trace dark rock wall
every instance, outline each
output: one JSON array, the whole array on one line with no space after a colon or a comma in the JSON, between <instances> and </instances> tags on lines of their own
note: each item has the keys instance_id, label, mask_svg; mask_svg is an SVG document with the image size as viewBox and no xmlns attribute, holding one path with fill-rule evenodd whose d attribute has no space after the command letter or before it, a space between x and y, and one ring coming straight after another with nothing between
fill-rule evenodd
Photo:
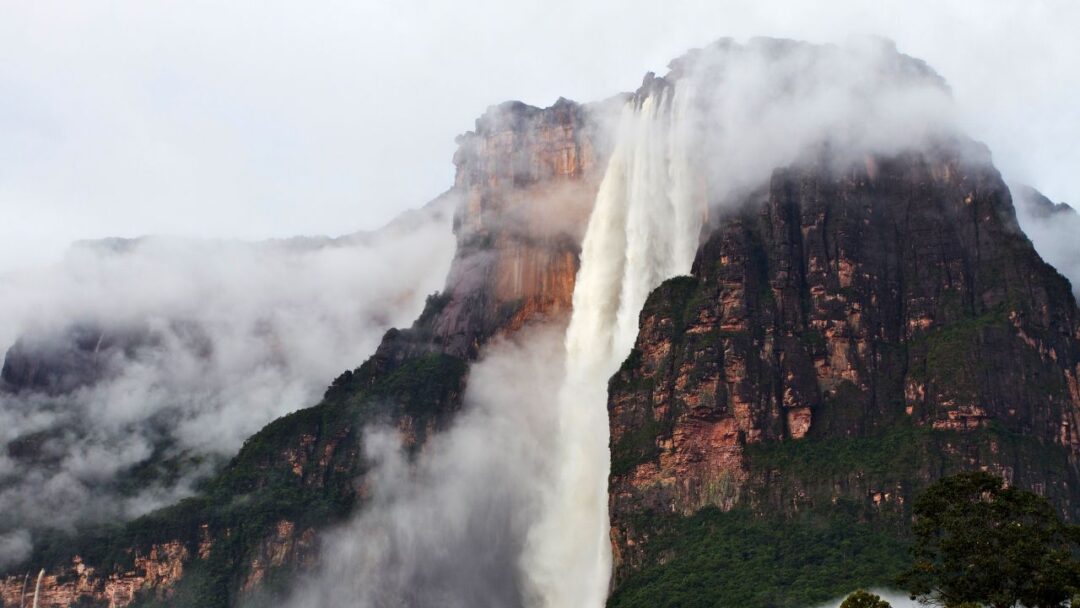
<instances>
[{"instance_id":1,"label":"dark rock wall","mask_svg":"<svg viewBox=\"0 0 1080 608\"><path fill-rule=\"evenodd\" d=\"M689 515L710 504L727 510L742 505L781 514L846 498L871 511L887 501L900 508L922 484L960 467L989 468L1053 498L1067 515L1080 517L1077 487L1080 339L1077 309L1067 281L1040 259L1017 226L1009 191L977 145L951 141L935 151L868 160L843 172L806 164L775 171L769 184L738 209L723 212L700 250L691 276L669 281L653 294L644 310L635 351L612 380L609 403L613 467L611 481L612 536L622 575L640 561L651 515ZM795 446L819 447L824 460L844 458L847 443L864 441L910 459L875 468L862 452L849 462L803 467ZM900 448L889 443L900 433L908 438Z\"/></svg>"}]
</instances>

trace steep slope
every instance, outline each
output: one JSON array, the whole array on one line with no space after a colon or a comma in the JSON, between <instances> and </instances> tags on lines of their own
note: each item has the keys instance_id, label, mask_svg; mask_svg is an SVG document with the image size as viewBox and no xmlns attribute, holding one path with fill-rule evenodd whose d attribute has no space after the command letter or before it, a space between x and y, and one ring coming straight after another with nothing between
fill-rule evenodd
<instances>
[{"instance_id":1,"label":"steep slope","mask_svg":"<svg viewBox=\"0 0 1080 608\"><path fill-rule=\"evenodd\" d=\"M921 153L876 158L833 172L825 160L775 170L768 185L715 221L689 276L670 280L649 297L635 349L610 384L612 537L617 556L615 606L657 605L660 598L708 597L721 604L793 606L821 601L859 585L884 584L903 556L901 543L913 495L934 479L962 469L986 468L1049 497L1070 519L1080 519L1078 415L1080 411L1080 318L1067 281L1041 259L1018 227L1009 191L979 145L953 140ZM727 552L752 551L745 542L778 548L785 536L800 537L768 569L772 583L747 587L741 582L758 563Z\"/></svg>"},{"instance_id":2,"label":"steep slope","mask_svg":"<svg viewBox=\"0 0 1080 608\"><path fill-rule=\"evenodd\" d=\"M569 312L581 227L594 199L601 150L583 107L562 99L551 108L541 109L514 102L491 108L459 142L456 184L448 195L460 201L454 223L458 244L444 292L429 297L423 313L410 329L388 331L375 355L361 366L336 378L318 405L280 418L246 441L239 454L197 496L124 525L88 530L73 538L61 532L39 543L30 558L0 581L0 598L9 605L18 602L28 571L47 568L42 606L97 605L137 605L226 606L245 601L274 606L292 575L318 562L318 531L341 520L365 500L368 463L362 454L363 428L374 425L397 427L408 448L417 452L429 436L445 428L460 407L469 363L490 338L534 322L557 321Z\"/></svg>"},{"instance_id":3,"label":"steep slope","mask_svg":"<svg viewBox=\"0 0 1080 608\"><path fill-rule=\"evenodd\" d=\"M410 353L433 349L466 358L474 358L481 346L497 332L519 330L527 321L566 316L569 312L582 230L592 205L602 168L602 141L594 123L587 118L587 108L563 98L545 110L512 101L491 108L477 121L475 130L458 137L459 148L454 159L457 170L453 192L460 198L455 219L457 248L444 291L432 300L412 330L388 335L381 350L386 355L391 350Z\"/></svg>"}]
</instances>

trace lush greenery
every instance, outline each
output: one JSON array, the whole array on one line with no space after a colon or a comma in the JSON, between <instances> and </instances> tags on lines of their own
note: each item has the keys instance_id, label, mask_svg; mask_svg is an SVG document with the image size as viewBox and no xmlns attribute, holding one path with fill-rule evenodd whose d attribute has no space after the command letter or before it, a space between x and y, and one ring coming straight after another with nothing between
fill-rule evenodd
<instances>
[{"instance_id":1,"label":"lush greenery","mask_svg":"<svg viewBox=\"0 0 1080 608\"><path fill-rule=\"evenodd\" d=\"M1063 485L1046 484L1047 495L1061 502L1067 500L1067 488L1077 482L1066 451L1061 445L1046 444L1031 436L1011 431L999 423L992 423L983 428L963 432L931 429L903 419L865 436L835 437L829 438L812 436L799 441L765 442L745 446L751 472L758 478L768 478L768 492L774 495L782 494L792 501L811 504L825 504L839 488L870 490L894 489L912 497L940 476L959 473L975 463L1014 462L1018 484L1025 485L1040 479L1061 479ZM893 504L894 510L905 517L910 516L910 505Z\"/></svg>"},{"instance_id":2,"label":"lush greenery","mask_svg":"<svg viewBox=\"0 0 1080 608\"><path fill-rule=\"evenodd\" d=\"M1017 605L1044 608L1064 606L1080 585L1080 566L1075 553L1080 541L1080 528L1064 523L1047 500L1030 492L1005 485L1002 479L984 472L969 472L940 480L928 488L914 504L915 524L914 564L901 578L912 593L942 606L953 607L970 602L997 608L1010 608Z\"/></svg>"},{"instance_id":3,"label":"lush greenery","mask_svg":"<svg viewBox=\"0 0 1080 608\"><path fill-rule=\"evenodd\" d=\"M925 460L934 456L925 449L932 437L946 435L907 421L903 421L868 436L822 438L814 437L799 441L765 442L747 445L746 452L751 466L758 470L781 470L798 479L834 478L853 473L880 479L911 477Z\"/></svg>"},{"instance_id":4,"label":"lush greenery","mask_svg":"<svg viewBox=\"0 0 1080 608\"><path fill-rule=\"evenodd\" d=\"M996 457L1023 464L1022 469L1044 479L1069 479L1067 457L1059 446L1050 446L995 425L967 432L940 431L901 421L867 436L818 438L747 445L746 452L752 480L742 504L755 506L756 517L745 511L725 514L710 509L688 518L652 513L640 513L632 527L648 539L640 568L620 582L610 606L812 606L861 586L895 586L897 574L909 567L910 559L904 548L913 539L910 527L913 501L901 501L898 494L878 505L869 501L869 490L888 490L910 498L940 475L960 472L971 464L969 457L992 463Z\"/></svg>"},{"instance_id":5,"label":"lush greenery","mask_svg":"<svg viewBox=\"0 0 1080 608\"><path fill-rule=\"evenodd\" d=\"M891 608L890 604L877 595L863 590L858 590L850 595L841 603L840 608Z\"/></svg>"},{"instance_id":6,"label":"lush greenery","mask_svg":"<svg viewBox=\"0 0 1080 608\"><path fill-rule=\"evenodd\" d=\"M853 588L886 585L907 565L907 547L894 535L881 533L856 520L833 513L806 514L797 519L761 518L745 511L725 512L709 507L688 518L678 518L648 544L647 566L620 583L607 605L611 608L696 608L737 606L741 608L805 608L839 596Z\"/></svg>"}]
</instances>

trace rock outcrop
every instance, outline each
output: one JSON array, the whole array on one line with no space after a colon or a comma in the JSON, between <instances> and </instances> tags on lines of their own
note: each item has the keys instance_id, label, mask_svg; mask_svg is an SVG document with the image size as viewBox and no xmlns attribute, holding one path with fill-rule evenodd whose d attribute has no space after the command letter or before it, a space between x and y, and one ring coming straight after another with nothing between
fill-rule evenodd
<instances>
[{"instance_id":1,"label":"rock outcrop","mask_svg":"<svg viewBox=\"0 0 1080 608\"><path fill-rule=\"evenodd\" d=\"M1017 225L1009 191L979 145L956 140L922 153L872 158L837 174L821 165L802 164L775 171L769 184L736 209L720 214L698 254L692 276L673 279L652 294L641 316L637 347L610 384L612 533L619 580L641 566L655 521L694 514L708 505L725 511L741 506L776 516L849 501L869 517L883 509L901 516L918 488L952 470L983 467L1050 497L1068 517L1079 519L1080 318L1068 282L1038 256ZM852 444L870 448L842 463Z\"/></svg>"},{"instance_id":2,"label":"rock outcrop","mask_svg":"<svg viewBox=\"0 0 1080 608\"><path fill-rule=\"evenodd\" d=\"M83 562L81 556L75 555L70 562L51 573L47 571L42 578L37 605L43 608L61 608L90 605L117 608L131 604L140 594L161 599L169 598L173 588L183 575L184 565L191 557L183 543L173 541L152 546L146 555L132 554L132 568L103 574ZM35 573L27 572L22 574L12 574L0 579L0 599L3 606L29 606L33 599L37 578Z\"/></svg>"},{"instance_id":3,"label":"rock outcrop","mask_svg":"<svg viewBox=\"0 0 1080 608\"><path fill-rule=\"evenodd\" d=\"M492 107L476 121L476 129L458 137L459 148L454 158L457 169L452 196L460 198L454 224L459 246L444 291L433 299L412 331L387 341L384 346L401 351L401 341L415 343L403 351L431 350L473 359L482 345L496 333L514 331L531 321L555 319L569 314L582 234L602 175L604 149L584 107L562 98L550 108L538 109L515 101Z\"/></svg>"}]
</instances>

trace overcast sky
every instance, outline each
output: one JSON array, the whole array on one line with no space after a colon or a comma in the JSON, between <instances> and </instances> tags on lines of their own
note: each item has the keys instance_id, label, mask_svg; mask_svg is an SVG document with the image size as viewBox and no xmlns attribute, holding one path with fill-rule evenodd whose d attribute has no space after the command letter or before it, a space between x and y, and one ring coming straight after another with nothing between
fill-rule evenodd
<instances>
[{"instance_id":1,"label":"overcast sky","mask_svg":"<svg viewBox=\"0 0 1080 608\"><path fill-rule=\"evenodd\" d=\"M894 38L902 51L925 59L950 81L971 134L989 143L1006 178L1031 182L1056 200L1080 202L1080 0L895 0L807 2L672 0L586 2L582 0L490 1L355 0L350 2L143 2L0 0L0 271L56 260L71 239L155 234L254 238L300 234L339 234L380 225L405 208L421 205L452 184L454 136L469 129L486 106L511 98L548 106L560 95L585 102L637 87L645 71L663 72L668 59L722 36L773 35L827 42L870 33Z\"/></svg>"}]
</instances>

